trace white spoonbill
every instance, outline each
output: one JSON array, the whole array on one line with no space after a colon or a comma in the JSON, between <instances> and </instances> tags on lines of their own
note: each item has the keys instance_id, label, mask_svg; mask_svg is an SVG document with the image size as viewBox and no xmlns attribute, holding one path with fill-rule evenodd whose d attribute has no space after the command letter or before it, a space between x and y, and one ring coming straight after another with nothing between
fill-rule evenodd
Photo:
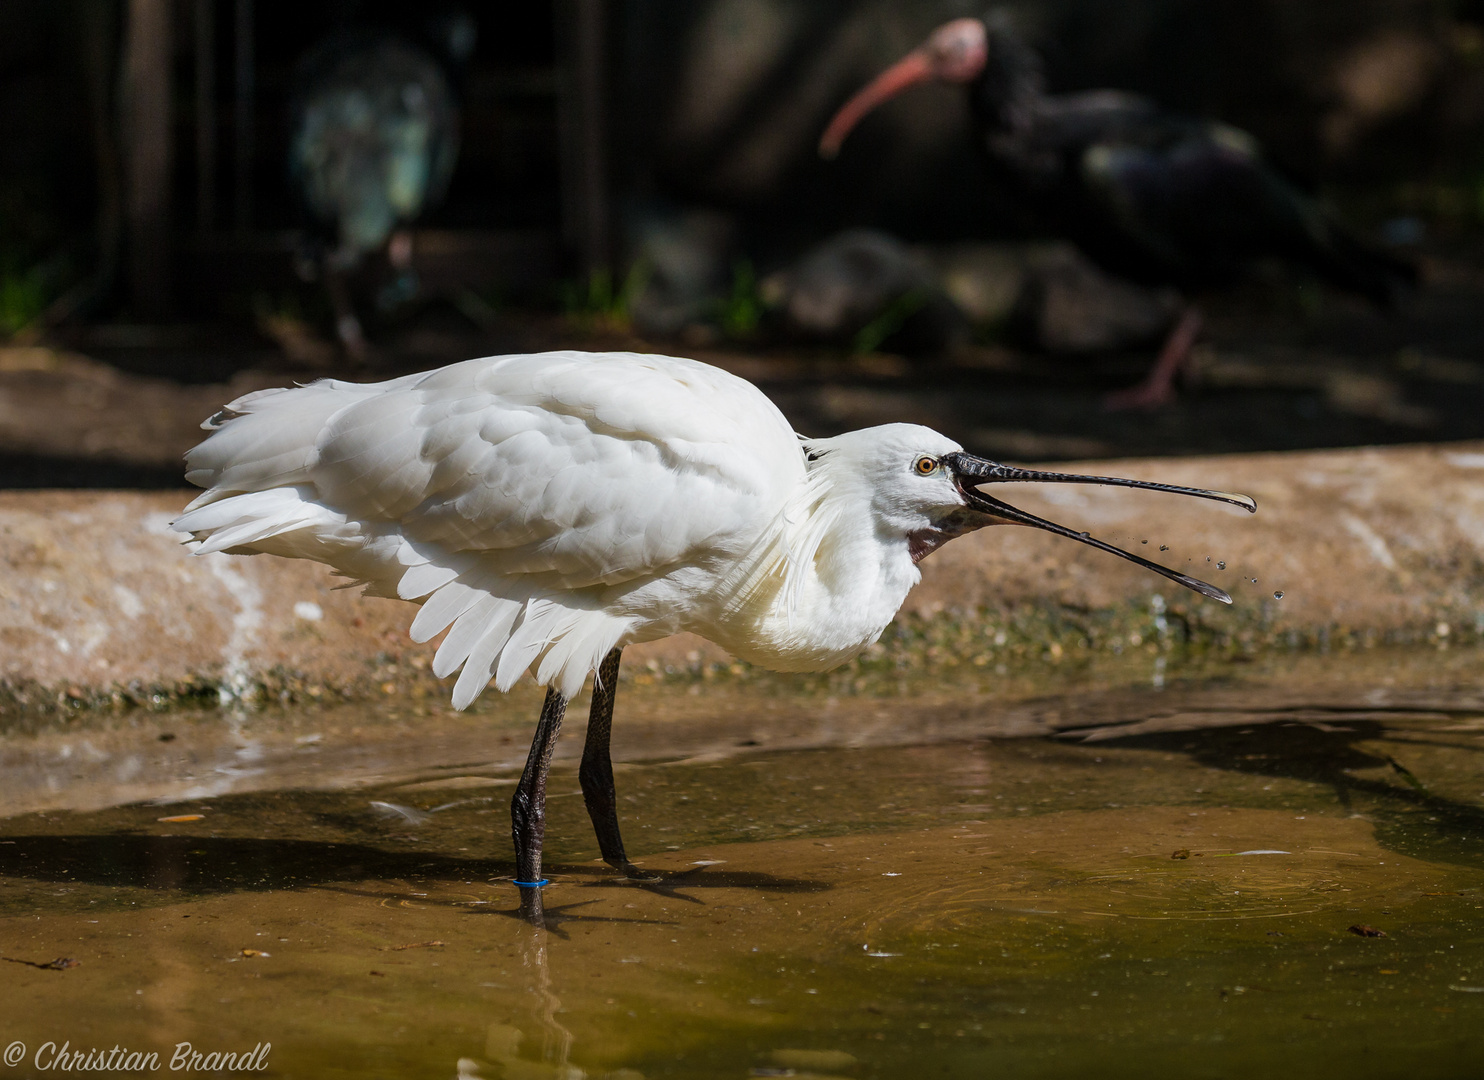
<instances>
[{"instance_id":1,"label":"white spoonbill","mask_svg":"<svg viewBox=\"0 0 1484 1080\"><path fill-rule=\"evenodd\" d=\"M212 434L187 455L189 481L206 489L173 524L197 553L268 554L317 560L365 586L367 593L420 603L409 634L420 643L447 631L432 665L440 678L459 671L451 700L463 710L490 684L507 691L528 669L548 691L511 813L522 906L539 916L545 780L566 704L595 672L592 709L579 779L605 862L634 877L618 828L608 742L622 647L684 631L698 633L751 663L781 671L820 671L846 663L878 638L921 576L916 563L948 540L986 525L1012 523L1044 529L1121 556L1213 599L1231 602L1219 589L1008 505L979 488L996 482L1043 481L1120 485L1198 496L1256 509L1246 496L1123 479L1067 475L1006 466L966 453L957 443L926 427L896 423L817 440L797 436L776 406L750 382L695 360L628 353L556 352L484 358L369 385L335 380L246 394L202 424Z\"/></svg>"}]
</instances>

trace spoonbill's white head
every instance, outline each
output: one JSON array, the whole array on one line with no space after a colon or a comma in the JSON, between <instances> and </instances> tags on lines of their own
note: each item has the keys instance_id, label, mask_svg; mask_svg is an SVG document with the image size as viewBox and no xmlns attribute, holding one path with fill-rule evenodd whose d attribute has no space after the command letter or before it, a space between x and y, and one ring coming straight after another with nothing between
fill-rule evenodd
<instances>
[{"instance_id":1,"label":"spoonbill's white head","mask_svg":"<svg viewBox=\"0 0 1484 1080\"><path fill-rule=\"evenodd\" d=\"M1255 512L1256 502L1244 495L1120 478L1051 472L1004 465L966 452L959 444L931 429L912 424L892 424L851 432L831 439L811 440L806 448L815 466L831 472L831 485L839 494L849 494L867 504L882 537L906 537L913 560L918 561L952 538L989 525L1016 524L1037 528L1083 543L1135 563L1210 598L1229 604L1232 598L1221 589L1015 507L981 489L989 485L1019 482L1072 483L1139 488L1221 501Z\"/></svg>"},{"instance_id":2,"label":"spoonbill's white head","mask_svg":"<svg viewBox=\"0 0 1484 1080\"><path fill-rule=\"evenodd\" d=\"M815 467L828 470L834 492L852 497L869 506L879 531L885 536L912 535L939 529L965 509L963 497L942 461L945 456L962 452L962 446L932 429L917 425L896 423L852 431L830 439L810 440L806 449Z\"/></svg>"}]
</instances>

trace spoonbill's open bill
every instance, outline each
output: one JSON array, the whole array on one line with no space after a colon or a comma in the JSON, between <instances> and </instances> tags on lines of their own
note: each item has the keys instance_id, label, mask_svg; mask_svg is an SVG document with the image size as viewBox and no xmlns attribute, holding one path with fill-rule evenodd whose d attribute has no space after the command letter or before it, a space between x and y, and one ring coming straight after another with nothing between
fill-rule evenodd
<instances>
[{"instance_id":1,"label":"spoonbill's open bill","mask_svg":"<svg viewBox=\"0 0 1484 1080\"><path fill-rule=\"evenodd\" d=\"M1256 509L1246 496L1138 481L1026 470L979 458L930 428L897 423L818 440L799 437L769 399L745 380L695 360L625 353L558 352L479 359L371 385L329 380L242 396L203 424L212 434L187 455L189 481L206 488L173 525L196 551L312 558L365 585L367 593L421 603L410 632L419 643L447 631L432 664L440 678L461 670L451 694L455 708L467 708L491 681L504 692L528 669L549 689L512 807L513 835L524 910L539 917L545 780L566 704L596 672L592 708L579 779L604 860L633 877L617 823L608 738L622 648L689 630L758 665L781 671L820 671L847 662L879 637L920 575L916 563L948 540L986 525L1012 523L1044 529L1118 555L1216 600L1231 602L1222 590L1020 510L981 490L984 485L1028 481L1110 484L1192 495Z\"/></svg>"},{"instance_id":2,"label":"spoonbill's open bill","mask_svg":"<svg viewBox=\"0 0 1484 1080\"><path fill-rule=\"evenodd\" d=\"M965 86L977 136L993 177L1048 228L1071 240L1108 272L1149 285L1172 285L1188 293L1231 281L1258 260L1275 257L1304 265L1335 285L1385 306L1416 279L1416 268L1361 241L1332 214L1267 162L1255 137L1223 123L1166 112L1141 96L1111 89L1054 95L1046 92L1040 55L1020 36L1008 10L994 10L985 17L951 20L850 98L830 121L818 147L822 157L834 158L851 130L875 108L917 84L934 81ZM1173 398L1173 379L1186 361L1202 326L1198 310L1190 305L1173 328L1150 375L1140 387L1111 396L1111 407L1155 406Z\"/></svg>"}]
</instances>

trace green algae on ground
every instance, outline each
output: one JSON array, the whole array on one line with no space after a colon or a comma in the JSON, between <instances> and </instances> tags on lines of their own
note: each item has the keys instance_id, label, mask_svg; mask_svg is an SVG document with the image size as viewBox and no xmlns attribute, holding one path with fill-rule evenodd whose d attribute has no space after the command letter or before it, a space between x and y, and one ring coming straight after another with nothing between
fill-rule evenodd
<instances>
[{"instance_id":1,"label":"green algae on ground","mask_svg":"<svg viewBox=\"0 0 1484 1080\"><path fill-rule=\"evenodd\" d=\"M1156 590L1143 599L1092 610L1048 601L898 618L863 655L835 671L818 675L782 677L738 661L716 662L696 657L685 664L629 666L620 671L622 681L685 683L741 681L783 685L787 692L824 686L864 693L888 692L906 677L947 677L974 669L1019 682L1055 683L1086 669L1129 684L1147 680L1146 665L1158 662L1162 678L1205 677L1214 666L1302 654L1330 655L1382 647L1474 648L1484 642L1484 611L1466 597L1385 632L1333 623L1297 627L1282 619L1278 600L1247 601L1231 606ZM207 674L158 685L139 682L107 686L55 685L0 679L0 724L13 725L92 712L251 705L313 705L393 699L416 702L446 700L450 685L431 676L429 650L409 644L365 656L360 676L336 681L281 665L253 676L246 685L224 689L222 680Z\"/></svg>"}]
</instances>

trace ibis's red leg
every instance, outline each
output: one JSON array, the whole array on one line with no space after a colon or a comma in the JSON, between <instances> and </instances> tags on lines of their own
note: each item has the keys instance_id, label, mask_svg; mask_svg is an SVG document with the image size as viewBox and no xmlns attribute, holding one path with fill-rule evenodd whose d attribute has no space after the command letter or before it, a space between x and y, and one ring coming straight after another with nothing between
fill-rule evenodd
<instances>
[{"instance_id":1,"label":"ibis's red leg","mask_svg":"<svg viewBox=\"0 0 1484 1080\"><path fill-rule=\"evenodd\" d=\"M522 777L516 787L512 802L512 834L516 855L516 884L521 888L521 914L535 924L542 924L543 908L541 896L542 850L545 822L545 788L551 760L567 703L565 696L549 687Z\"/></svg>"},{"instance_id":2,"label":"ibis's red leg","mask_svg":"<svg viewBox=\"0 0 1484 1080\"><path fill-rule=\"evenodd\" d=\"M1176 399L1174 379L1185 369L1192 349L1203 327L1203 317L1196 307L1188 306L1183 312L1168 336L1161 352L1144 381L1135 387L1109 394L1104 400L1105 408L1112 411L1132 409L1155 409L1171 403Z\"/></svg>"},{"instance_id":3,"label":"ibis's red leg","mask_svg":"<svg viewBox=\"0 0 1484 1080\"><path fill-rule=\"evenodd\" d=\"M653 880L629 861L622 841L616 811L616 794L610 756L610 735L622 649L616 648L609 652L598 669L594 684L589 722L579 774L579 779L585 803L597 837L603 860L632 879Z\"/></svg>"}]
</instances>

